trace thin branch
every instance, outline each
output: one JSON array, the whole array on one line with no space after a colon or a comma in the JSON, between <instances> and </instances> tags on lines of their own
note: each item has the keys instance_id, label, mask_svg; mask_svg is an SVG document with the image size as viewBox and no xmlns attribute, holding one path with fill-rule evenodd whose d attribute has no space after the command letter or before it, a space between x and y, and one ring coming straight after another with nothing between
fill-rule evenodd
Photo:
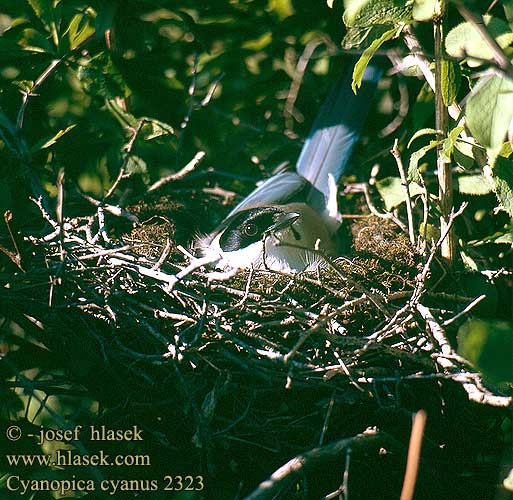
<instances>
[{"instance_id":1,"label":"thin branch","mask_svg":"<svg viewBox=\"0 0 513 500\"><path fill-rule=\"evenodd\" d=\"M301 55L298 60L293 77L293 79L288 92L283 113L285 117L293 117L295 114L294 106L297 99L303 78L309 62L311 59L316 49L323 44L329 45L327 39L314 39L307 43Z\"/></svg>"},{"instance_id":2,"label":"thin branch","mask_svg":"<svg viewBox=\"0 0 513 500\"><path fill-rule=\"evenodd\" d=\"M205 151L199 151L190 162L187 163L183 168L178 171L160 179L150 186L147 190L147 192L152 192L160 188L167 183L176 181L182 179L195 169L205 156Z\"/></svg>"},{"instance_id":3,"label":"thin branch","mask_svg":"<svg viewBox=\"0 0 513 500\"><path fill-rule=\"evenodd\" d=\"M295 457L273 473L268 480L261 483L258 488L245 498L245 500L269 500L277 498L285 489L293 484L303 474L308 470L313 468L322 466L344 455L350 446L354 452L356 448L362 449L371 448L378 446L381 439L376 430L369 430L361 434L332 443L322 447L313 449Z\"/></svg>"},{"instance_id":4,"label":"thin branch","mask_svg":"<svg viewBox=\"0 0 513 500\"><path fill-rule=\"evenodd\" d=\"M4 220L12 242L15 249L15 253L1 245L0 246L0 251L6 255L22 272L25 272L21 264L22 258L17 243L10 225L13 217L11 210L7 210L4 214Z\"/></svg>"},{"instance_id":5,"label":"thin branch","mask_svg":"<svg viewBox=\"0 0 513 500\"><path fill-rule=\"evenodd\" d=\"M22 103L19 110L16 124L18 130L22 129L23 125L25 112L29 102L29 98L35 96L35 92L45 81L51 74L56 67L61 64L64 58L54 59L49 65L37 79L31 87L29 91L24 91L23 96Z\"/></svg>"},{"instance_id":6,"label":"thin branch","mask_svg":"<svg viewBox=\"0 0 513 500\"><path fill-rule=\"evenodd\" d=\"M379 218L384 219L392 220L404 233L408 234L408 227L397 217L393 213L389 212L381 212L377 209L372 201L369 190L369 185L366 183L361 183L355 184L348 185L344 191L344 193L355 192L363 192L367 206L371 214Z\"/></svg>"},{"instance_id":7,"label":"thin branch","mask_svg":"<svg viewBox=\"0 0 513 500\"><path fill-rule=\"evenodd\" d=\"M413 222L412 203L409 187L409 184L406 177L405 171L402 160L399 150L398 145L398 139L395 139L393 147L391 152L395 159L400 175L402 185L404 189L406 200L406 207L408 223L408 231L411 244L415 247L415 235Z\"/></svg>"},{"instance_id":8,"label":"thin branch","mask_svg":"<svg viewBox=\"0 0 513 500\"><path fill-rule=\"evenodd\" d=\"M456 242L454 228L448 226L449 222L449 217L453 207L453 181L451 165L443 151L443 141L447 134L448 122L447 109L443 101L442 88L442 66L444 55L444 14L438 19L434 21L435 69L435 127L437 131L438 140L436 148L437 152L437 168L439 195L441 216L440 217L440 228L443 233L447 228L447 236L442 243L441 250L441 254L450 268L453 265L456 257ZM443 3L441 9L445 10Z\"/></svg>"},{"instance_id":9,"label":"thin branch","mask_svg":"<svg viewBox=\"0 0 513 500\"><path fill-rule=\"evenodd\" d=\"M143 125L147 121L144 119L140 119L133 130L132 135L124 150L125 154L125 157L121 166L117 177L114 182L109 189L104 197L104 200L110 197L114 192L117 187L121 181L125 176L126 172L126 168L128 164L133 147Z\"/></svg>"},{"instance_id":10,"label":"thin branch","mask_svg":"<svg viewBox=\"0 0 513 500\"><path fill-rule=\"evenodd\" d=\"M430 68L430 60L425 56L420 44L411 27L412 26L406 26L403 30L404 38L403 38L406 45L413 55L414 59L431 89L435 93L435 78ZM448 110L450 117L457 121L461 114L461 109L455 100L449 107Z\"/></svg>"},{"instance_id":11,"label":"thin branch","mask_svg":"<svg viewBox=\"0 0 513 500\"><path fill-rule=\"evenodd\" d=\"M459 319L463 316L465 315L488 296L484 294L476 298L461 311L454 316L449 319L444 321L442 325L443 326L445 327L451 324Z\"/></svg>"},{"instance_id":12,"label":"thin branch","mask_svg":"<svg viewBox=\"0 0 513 500\"><path fill-rule=\"evenodd\" d=\"M101 207L105 211L115 216L124 218L135 224L139 223L139 219L133 214L122 207L102 202L96 199L89 195L77 190L80 196L96 207Z\"/></svg>"}]
</instances>

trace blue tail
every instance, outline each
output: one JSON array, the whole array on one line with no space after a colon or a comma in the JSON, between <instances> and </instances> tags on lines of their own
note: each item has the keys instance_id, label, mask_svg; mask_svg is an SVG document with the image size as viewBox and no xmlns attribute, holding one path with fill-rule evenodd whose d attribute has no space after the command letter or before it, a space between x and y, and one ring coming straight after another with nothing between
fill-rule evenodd
<instances>
[{"instance_id":1,"label":"blue tail","mask_svg":"<svg viewBox=\"0 0 513 500\"><path fill-rule=\"evenodd\" d=\"M296 167L296 172L285 172L279 173L268 179L251 193L230 212L229 217L243 209L272 204L282 204L294 201L305 201L320 214L325 210L330 193L328 186L328 174L332 174L336 182L344 172L354 146L360 136L376 86L382 74L382 69L372 63L368 65L363 78L361 87L356 95L352 92L351 85L355 58L352 63L348 63L347 68L333 87L319 111L313 126L300 154Z\"/></svg>"},{"instance_id":2,"label":"blue tail","mask_svg":"<svg viewBox=\"0 0 513 500\"><path fill-rule=\"evenodd\" d=\"M362 81L362 85L355 96L352 90L351 85L355 58L334 85L319 111L309 135L306 140L296 165L297 172L306 179L319 191L328 197L328 174L331 173L337 182L345 171L353 149L360 136L377 85L382 75L382 68L372 62L367 66Z\"/></svg>"}]
</instances>

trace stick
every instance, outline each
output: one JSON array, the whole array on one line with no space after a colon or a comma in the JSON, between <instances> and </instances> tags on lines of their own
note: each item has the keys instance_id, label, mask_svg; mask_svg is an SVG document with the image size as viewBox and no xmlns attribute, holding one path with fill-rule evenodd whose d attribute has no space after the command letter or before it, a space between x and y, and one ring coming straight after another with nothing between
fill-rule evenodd
<instances>
[{"instance_id":1,"label":"stick","mask_svg":"<svg viewBox=\"0 0 513 500\"><path fill-rule=\"evenodd\" d=\"M411 244L415 247L415 236L413 224L412 203L410 194L409 185L407 181L405 172L402 160L400 154L398 146L398 139L395 139L393 147L391 152L395 159L400 174L401 182L405 192L406 200L406 207L408 222L408 231Z\"/></svg>"},{"instance_id":2,"label":"stick","mask_svg":"<svg viewBox=\"0 0 513 500\"><path fill-rule=\"evenodd\" d=\"M419 410L414 417L409 446L406 469L400 500L412 500L416 483L420 458L422 443L426 421L426 412L423 410Z\"/></svg>"},{"instance_id":3,"label":"stick","mask_svg":"<svg viewBox=\"0 0 513 500\"><path fill-rule=\"evenodd\" d=\"M189 162L179 171L162 178L150 186L147 190L147 192L152 192L160 188L167 183L182 179L191 172L192 172L205 156L205 151L199 151L190 162Z\"/></svg>"}]
</instances>

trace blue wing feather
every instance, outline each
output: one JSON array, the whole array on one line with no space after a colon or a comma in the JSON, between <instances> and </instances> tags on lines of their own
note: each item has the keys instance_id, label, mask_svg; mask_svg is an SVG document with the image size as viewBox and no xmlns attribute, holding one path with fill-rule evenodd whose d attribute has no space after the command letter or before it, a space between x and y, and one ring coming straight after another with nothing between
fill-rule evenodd
<instances>
[{"instance_id":1,"label":"blue wing feather","mask_svg":"<svg viewBox=\"0 0 513 500\"><path fill-rule=\"evenodd\" d=\"M309 135L305 142L296 166L297 172L327 197L329 192L328 187L328 174L332 174L337 182L345 171L354 146L358 140L368 113L373 94L382 74L382 69L372 62L367 66L362 81L362 85L355 96L351 88L352 76L355 59L352 64L348 64L347 68L333 87L323 104L318 113Z\"/></svg>"}]
</instances>

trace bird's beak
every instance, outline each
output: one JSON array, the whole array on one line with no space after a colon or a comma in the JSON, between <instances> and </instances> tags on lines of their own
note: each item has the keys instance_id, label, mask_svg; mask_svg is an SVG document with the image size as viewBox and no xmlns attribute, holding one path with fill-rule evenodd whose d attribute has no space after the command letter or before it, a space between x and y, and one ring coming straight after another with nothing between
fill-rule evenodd
<instances>
[{"instance_id":1,"label":"bird's beak","mask_svg":"<svg viewBox=\"0 0 513 500\"><path fill-rule=\"evenodd\" d=\"M275 232L286 228L292 225L300 216L300 214L296 212L285 212L277 214L274 218L274 224L269 227L268 232Z\"/></svg>"}]
</instances>

